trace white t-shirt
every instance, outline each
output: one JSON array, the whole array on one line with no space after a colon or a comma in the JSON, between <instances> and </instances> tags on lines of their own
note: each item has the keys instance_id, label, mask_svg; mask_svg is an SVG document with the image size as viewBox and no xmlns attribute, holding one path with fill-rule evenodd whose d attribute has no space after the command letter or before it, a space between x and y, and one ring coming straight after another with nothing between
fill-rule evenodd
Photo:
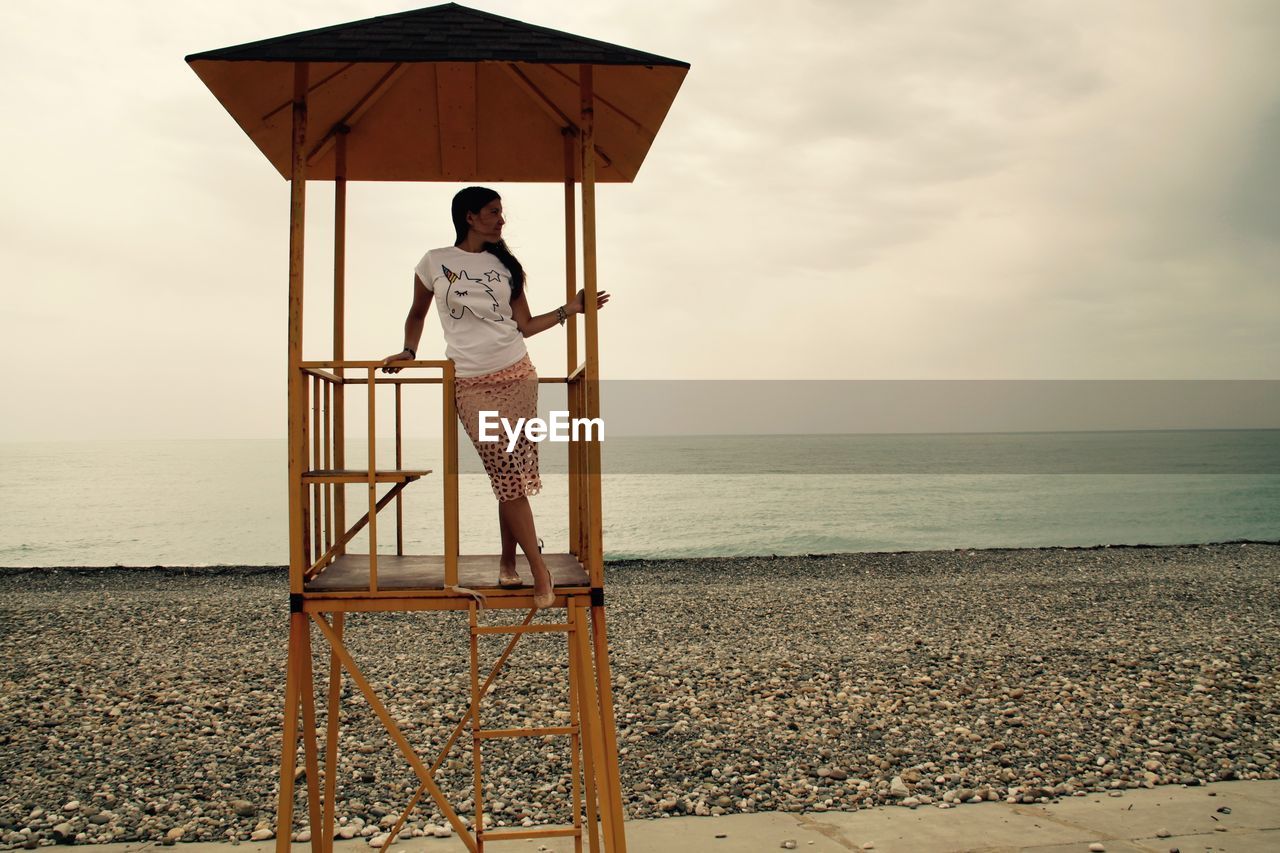
<instances>
[{"instance_id":1,"label":"white t-shirt","mask_svg":"<svg viewBox=\"0 0 1280 853\"><path fill-rule=\"evenodd\" d=\"M415 267L416 274L433 294L446 343L446 356L455 362L457 376L468 377L492 373L518 362L527 352L523 337L515 322L511 305L511 271L491 252L472 253L453 246L430 250Z\"/></svg>"}]
</instances>

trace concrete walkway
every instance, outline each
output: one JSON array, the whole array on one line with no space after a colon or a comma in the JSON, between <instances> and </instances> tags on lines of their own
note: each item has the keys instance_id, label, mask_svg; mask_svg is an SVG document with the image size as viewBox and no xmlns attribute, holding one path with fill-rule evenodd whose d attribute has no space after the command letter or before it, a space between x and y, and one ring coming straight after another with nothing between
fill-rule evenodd
<instances>
[{"instance_id":1,"label":"concrete walkway","mask_svg":"<svg viewBox=\"0 0 1280 853\"><path fill-rule=\"evenodd\" d=\"M860 811L801 814L775 812L717 817L685 817L627 822L628 853L760 853L781 849L785 841L795 841L795 849L815 853L873 850L883 853L1016 853L1083 853L1098 843L1109 853L1150 853L1222 851L1229 853L1277 853L1280 849L1280 781L1236 781L1203 786L1126 790L1121 797L1093 794L1042 805L1016 805L1000 802L962 805L952 809L887 807ZM467 849L457 837L444 839L420 838L395 843L389 853L455 853ZM272 853L273 842L178 845L173 853ZM546 841L516 841L485 845L493 851L570 853L573 840L555 839ZM124 853L155 850L155 844L114 844L94 846L94 853ZM335 853L369 853L367 842L354 840L335 843ZM293 845L293 853L309 853L310 843Z\"/></svg>"}]
</instances>

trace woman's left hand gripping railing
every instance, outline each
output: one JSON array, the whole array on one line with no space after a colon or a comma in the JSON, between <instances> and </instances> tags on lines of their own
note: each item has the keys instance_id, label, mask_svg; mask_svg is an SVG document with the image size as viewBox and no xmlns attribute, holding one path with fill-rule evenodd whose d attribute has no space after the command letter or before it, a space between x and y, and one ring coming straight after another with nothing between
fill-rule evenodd
<instances>
[{"instance_id":1,"label":"woman's left hand gripping railing","mask_svg":"<svg viewBox=\"0 0 1280 853\"><path fill-rule=\"evenodd\" d=\"M408 370L422 368L440 372L437 376L388 375L379 373L382 361L304 361L300 366L309 389L309 418L301 426L311 455L309 469L303 473L300 485L304 498L303 546L307 566L304 581L312 582L345 553L346 545L365 528L369 527L369 592L378 592L378 513L393 501L397 502L396 555L403 555L403 517L400 494L408 484L431 472L427 469L405 468L403 461L402 387L406 385L441 385L443 441L444 588L457 586L458 526L457 436L453 362L445 360L396 361L396 367ZM353 385L367 385L367 468L362 470L346 468L345 389ZM376 465L376 390L379 385L393 385L395 390L395 468L379 470ZM349 528L346 523L345 485L367 483L368 511ZM392 486L380 499L377 494L379 483Z\"/></svg>"}]
</instances>

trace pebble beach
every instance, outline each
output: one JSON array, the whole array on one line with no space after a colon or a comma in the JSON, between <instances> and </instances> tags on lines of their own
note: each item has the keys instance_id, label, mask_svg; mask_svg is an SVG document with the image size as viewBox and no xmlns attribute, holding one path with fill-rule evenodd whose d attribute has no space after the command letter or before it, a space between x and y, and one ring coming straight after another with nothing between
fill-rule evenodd
<instances>
[{"instance_id":1,"label":"pebble beach","mask_svg":"<svg viewBox=\"0 0 1280 853\"><path fill-rule=\"evenodd\" d=\"M1118 796L1133 788L1280 777L1280 544L1238 543L1205 546L949 551L624 562L608 564L607 596L624 809L633 818L771 811L824 812L874 807L959 808L983 800L1042 802L1095 792ZM287 627L287 573L280 567L0 569L0 840L9 848L62 843L236 841L274 835ZM345 630L351 652L420 753L429 761L467 708L467 629L463 614L354 614ZM342 836L377 842L418 784L349 679L344 682L336 807ZM571 763L563 737L495 743L485 748L486 808L498 826L567 822ZM547 634L524 639L483 707L484 726L561 725L568 716L563 636ZM464 736L441 771L440 782L460 812L472 810L470 742ZM410 836L442 832L442 818L427 799L407 824ZM318 691L323 691L329 660L318 632L313 638ZM298 808L292 837L309 839L306 808ZM488 661L498 656L500 639L482 646Z\"/></svg>"}]
</instances>

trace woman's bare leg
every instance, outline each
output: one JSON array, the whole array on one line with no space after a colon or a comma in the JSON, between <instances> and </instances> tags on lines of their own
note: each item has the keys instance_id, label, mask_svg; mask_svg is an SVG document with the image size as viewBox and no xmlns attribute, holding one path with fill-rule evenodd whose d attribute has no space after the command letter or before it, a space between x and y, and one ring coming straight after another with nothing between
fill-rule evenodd
<instances>
[{"instance_id":1,"label":"woman's bare leg","mask_svg":"<svg viewBox=\"0 0 1280 853\"><path fill-rule=\"evenodd\" d=\"M517 499L499 502L499 512L500 516L525 555L533 572L535 598L543 597L552 592L552 579L539 551L535 524L530 504L526 496Z\"/></svg>"},{"instance_id":2,"label":"woman's bare leg","mask_svg":"<svg viewBox=\"0 0 1280 853\"><path fill-rule=\"evenodd\" d=\"M516 549L517 541L507 522L505 515L502 509L502 502L499 502L499 510L498 514L499 520L501 543L501 553L499 566L500 572L500 578L509 577L520 577L516 564Z\"/></svg>"}]
</instances>

